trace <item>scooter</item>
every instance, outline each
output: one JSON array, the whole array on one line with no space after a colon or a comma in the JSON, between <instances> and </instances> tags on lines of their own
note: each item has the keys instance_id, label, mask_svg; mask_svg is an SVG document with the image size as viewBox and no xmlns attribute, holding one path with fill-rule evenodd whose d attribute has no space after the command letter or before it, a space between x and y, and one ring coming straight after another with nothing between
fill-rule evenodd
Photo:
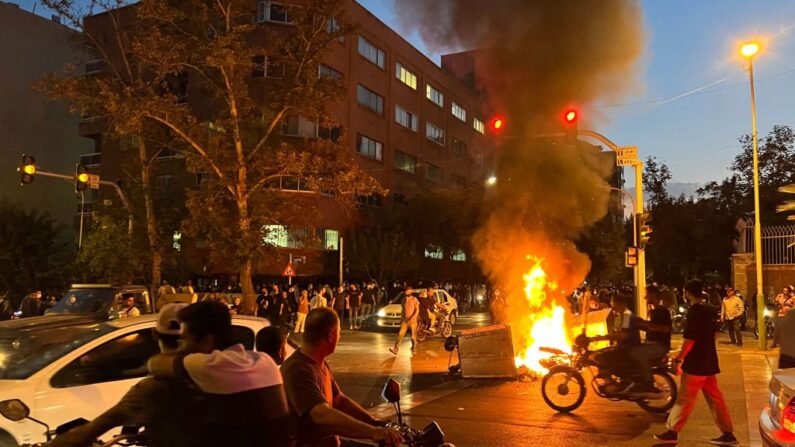
<instances>
[{"instance_id":1,"label":"scooter","mask_svg":"<svg viewBox=\"0 0 795 447\"><path fill-rule=\"evenodd\" d=\"M389 378L385 384L382 391L382 398L387 402L393 404L396 411L397 421L387 425L397 430L401 435L403 439L402 445L408 447L456 447L452 444L446 443L444 434L436 421L432 422L421 431L414 428L404 422L402 413L400 407L400 385L396 380Z\"/></svg>"},{"instance_id":2,"label":"scooter","mask_svg":"<svg viewBox=\"0 0 795 447\"><path fill-rule=\"evenodd\" d=\"M41 442L30 444L23 444L19 447L42 447L51 441L56 437L65 433L81 425L88 423L86 419L81 418L75 419L59 426L55 430L51 430L48 424L30 416L30 409L25 403L18 399L12 399L10 400L0 401L0 414L6 418L14 422L19 422L23 420L29 420L44 427L45 430L46 442ZM93 445L96 447L111 447L115 445L124 446L134 446L145 447L146 445L143 441L143 435L139 433L139 427L124 427L121 434L113 438L107 442L96 440Z\"/></svg>"},{"instance_id":3,"label":"scooter","mask_svg":"<svg viewBox=\"0 0 795 447\"><path fill-rule=\"evenodd\" d=\"M772 307L766 306L763 312L764 322L765 322L766 334L767 339L772 339L775 331L775 323L776 309ZM754 335L758 340L759 336L759 327L757 323L752 330Z\"/></svg>"},{"instance_id":4,"label":"scooter","mask_svg":"<svg viewBox=\"0 0 795 447\"><path fill-rule=\"evenodd\" d=\"M432 327L429 328L430 320L426 321L422 319L418 322L417 331L417 340L420 342L424 341L430 336L440 335L445 338L450 337L452 334L453 329L449 311L446 309L440 309L438 312L442 314L443 318L437 318L436 324Z\"/></svg>"}]
</instances>

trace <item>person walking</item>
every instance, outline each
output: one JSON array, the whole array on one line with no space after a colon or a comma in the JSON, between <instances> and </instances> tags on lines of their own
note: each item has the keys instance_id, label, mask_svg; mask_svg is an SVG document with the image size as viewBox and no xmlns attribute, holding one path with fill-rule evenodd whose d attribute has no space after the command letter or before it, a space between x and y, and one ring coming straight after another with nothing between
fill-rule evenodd
<instances>
[{"instance_id":1,"label":"person walking","mask_svg":"<svg viewBox=\"0 0 795 447\"><path fill-rule=\"evenodd\" d=\"M367 317L369 315L374 312L376 304L376 290L374 281L371 280L366 286L362 293L362 304L361 313L363 317Z\"/></svg>"},{"instance_id":2,"label":"person walking","mask_svg":"<svg viewBox=\"0 0 795 447\"><path fill-rule=\"evenodd\" d=\"M399 347L405 335L407 330L411 329L411 350L412 354L416 354L416 344L417 326L420 308L417 298L413 296L413 288L407 287L404 292L403 309L403 319L401 323L397 339L393 347L388 350L394 355L398 355Z\"/></svg>"},{"instance_id":3,"label":"person walking","mask_svg":"<svg viewBox=\"0 0 795 447\"><path fill-rule=\"evenodd\" d=\"M669 444L677 444L678 434L683 428L694 407L700 390L704 394L716 424L723 434L709 441L714 445L737 445L738 441L733 433L733 424L725 401L718 384L716 375L720 372L715 342L716 325L714 319L715 312L712 307L702 302L703 282L695 279L689 281L685 286L685 295L691 306L688 311L686 327L683 334L684 340L680 353L674 362L677 366L677 370L682 376L679 387L677 401L670 413L667 423L668 431L654 436L656 440Z\"/></svg>"},{"instance_id":4,"label":"person walking","mask_svg":"<svg viewBox=\"0 0 795 447\"><path fill-rule=\"evenodd\" d=\"M314 309L322 307L328 307L328 301L326 297L326 289L320 288L317 293L310 301L310 310L314 310Z\"/></svg>"},{"instance_id":5,"label":"person walking","mask_svg":"<svg viewBox=\"0 0 795 447\"><path fill-rule=\"evenodd\" d=\"M340 324L344 324L344 317L348 308L349 310L348 294L346 290L345 292L345 288L342 284L338 286L337 291L333 294L331 303L330 307L334 309L342 323Z\"/></svg>"},{"instance_id":6,"label":"person walking","mask_svg":"<svg viewBox=\"0 0 795 447\"><path fill-rule=\"evenodd\" d=\"M304 329L305 321L310 309L309 308L308 292L306 290L302 290L300 294L298 306L296 323L294 333L303 333Z\"/></svg>"},{"instance_id":7,"label":"person walking","mask_svg":"<svg viewBox=\"0 0 795 447\"><path fill-rule=\"evenodd\" d=\"M733 288L729 287L726 291L726 297L723 299L721 307L721 320L726 322L730 338L732 345L742 346L741 318L745 311L744 301L736 295Z\"/></svg>"},{"instance_id":8,"label":"person walking","mask_svg":"<svg viewBox=\"0 0 795 447\"><path fill-rule=\"evenodd\" d=\"M778 319L772 341L780 346L780 353L778 366L780 369L795 368L795 309L791 309L782 317Z\"/></svg>"},{"instance_id":9,"label":"person walking","mask_svg":"<svg viewBox=\"0 0 795 447\"><path fill-rule=\"evenodd\" d=\"M506 303L502 297L501 292L499 288L495 288L493 292L493 298L491 304L491 308L492 318L493 324L504 324L507 320Z\"/></svg>"},{"instance_id":10,"label":"person walking","mask_svg":"<svg viewBox=\"0 0 795 447\"><path fill-rule=\"evenodd\" d=\"M355 284L351 284L349 289L348 296L350 311L349 320L350 318L350 329L360 329L361 323L362 294L357 285Z\"/></svg>"}]
</instances>

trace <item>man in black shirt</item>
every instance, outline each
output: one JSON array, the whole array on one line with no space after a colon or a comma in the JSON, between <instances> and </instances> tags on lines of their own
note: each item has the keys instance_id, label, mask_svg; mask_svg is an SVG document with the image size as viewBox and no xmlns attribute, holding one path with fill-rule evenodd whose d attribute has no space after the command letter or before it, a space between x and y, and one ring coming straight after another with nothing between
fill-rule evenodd
<instances>
[{"instance_id":1,"label":"man in black shirt","mask_svg":"<svg viewBox=\"0 0 795 447\"><path fill-rule=\"evenodd\" d=\"M291 355L281 366L281 370L291 413L298 426L296 433L296 447L339 447L339 436L383 442L389 445L398 445L401 440L400 434L392 428L383 427L384 422L375 419L365 410L342 392L335 381L331 370L325 359L335 351L340 335L340 319L332 309L322 307L311 310L306 319L302 347Z\"/></svg>"},{"instance_id":2,"label":"man in black shirt","mask_svg":"<svg viewBox=\"0 0 795 447\"><path fill-rule=\"evenodd\" d=\"M676 360L679 365L678 370L682 374L677 401L670 413L667 424L669 430L654 437L659 441L673 444L677 443L678 434L682 429L694 407L699 391L703 393L711 410L716 424L722 432L721 436L710 441L713 445L737 445L738 441L733 434L733 427L726 403L718 386L716 375L720 372L715 344L716 312L712 307L701 302L703 283L699 280L690 280L685 287L685 295L691 306L688 311L686 327L683 334L684 340L680 353Z\"/></svg>"},{"instance_id":3,"label":"man in black shirt","mask_svg":"<svg viewBox=\"0 0 795 447\"><path fill-rule=\"evenodd\" d=\"M655 387L652 371L652 363L661 359L670 349L671 344L670 340L671 336L672 319L668 308L669 304L664 303L657 288L649 285L646 289L646 302L653 306L649 313L649 320L640 322L641 329L646 332L646 342L630 350L630 357L634 360L640 371L640 380L633 389L645 393L657 393L661 391Z\"/></svg>"}]
</instances>

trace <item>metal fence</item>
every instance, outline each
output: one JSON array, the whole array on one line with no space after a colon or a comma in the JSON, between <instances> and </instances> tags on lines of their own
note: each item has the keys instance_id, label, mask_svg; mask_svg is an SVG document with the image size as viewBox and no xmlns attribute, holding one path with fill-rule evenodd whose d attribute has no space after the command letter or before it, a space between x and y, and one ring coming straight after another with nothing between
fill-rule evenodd
<instances>
[{"instance_id":1,"label":"metal fence","mask_svg":"<svg viewBox=\"0 0 795 447\"><path fill-rule=\"evenodd\" d=\"M795 225L782 225L778 226L762 226L762 250L763 264L768 265L780 265L795 264ZM750 253L754 252L754 227L750 225L741 230L737 249L739 253Z\"/></svg>"}]
</instances>

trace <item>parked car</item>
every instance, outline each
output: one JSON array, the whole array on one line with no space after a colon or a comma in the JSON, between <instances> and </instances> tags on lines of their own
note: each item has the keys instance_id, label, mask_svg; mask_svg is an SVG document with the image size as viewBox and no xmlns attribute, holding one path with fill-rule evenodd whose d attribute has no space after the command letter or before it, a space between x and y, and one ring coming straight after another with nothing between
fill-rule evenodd
<instances>
[{"instance_id":1,"label":"parked car","mask_svg":"<svg viewBox=\"0 0 795 447\"><path fill-rule=\"evenodd\" d=\"M773 372L769 387L770 391L769 404L763 411L759 420L759 428L763 443L767 447L795 447L795 369L782 369Z\"/></svg>"},{"instance_id":2,"label":"parked car","mask_svg":"<svg viewBox=\"0 0 795 447\"><path fill-rule=\"evenodd\" d=\"M148 290L145 286L133 285L117 286L109 284L73 284L60 300L51 308L46 311L44 315L59 314L75 314L90 317L97 321L103 321L118 318L122 309L124 296L132 295L135 299L136 305L141 314L153 313L154 309Z\"/></svg>"},{"instance_id":3,"label":"parked car","mask_svg":"<svg viewBox=\"0 0 795 447\"><path fill-rule=\"evenodd\" d=\"M47 422L54 427L77 418L93 419L119 401L124 394L147 374L146 363L152 355L160 352L152 330L155 326L157 316L152 314L100 322L88 321L78 324L58 324L64 319L82 318L78 315L57 315L41 317L32 323L33 318L0 323L0 400L19 399L28 404L33 417ZM30 421L13 422L0 417L0 447L14 447L24 443L45 442L40 426ZM233 319L235 335L249 350L254 348L256 333L270 325L266 319L236 315ZM294 349L288 345L288 356Z\"/></svg>"},{"instance_id":4,"label":"parked car","mask_svg":"<svg viewBox=\"0 0 795 447\"><path fill-rule=\"evenodd\" d=\"M363 326L368 329L395 329L399 328L403 317L402 303L404 298L404 292L401 292L386 305L365 319ZM448 292L443 289L434 289L436 301L442 304L450 314L450 320L453 325L457 320L458 310L457 301ZM417 296L425 288L414 288L414 296Z\"/></svg>"}]
</instances>

